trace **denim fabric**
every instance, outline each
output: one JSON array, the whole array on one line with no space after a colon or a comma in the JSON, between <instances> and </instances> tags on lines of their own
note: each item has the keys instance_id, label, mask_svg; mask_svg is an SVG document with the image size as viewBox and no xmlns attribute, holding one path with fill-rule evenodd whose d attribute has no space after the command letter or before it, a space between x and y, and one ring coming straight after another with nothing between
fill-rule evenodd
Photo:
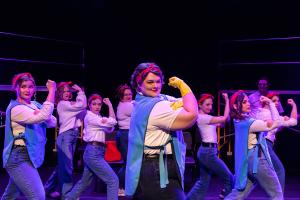
<instances>
[{"instance_id":1,"label":"denim fabric","mask_svg":"<svg viewBox=\"0 0 300 200\"><path fill-rule=\"evenodd\" d=\"M241 200L247 198L247 197L254 188L257 182L260 186L261 186L272 200L283 200L283 195L279 181L276 173L274 169L272 169L267 160L264 156L264 154L259 158L258 167L257 173L255 174L252 173L253 167L253 156L250 154L254 151L252 150L249 151L248 166L248 178L246 188L242 191L234 189L232 191L229 195L225 197L225 200Z\"/></svg>"},{"instance_id":2,"label":"denim fabric","mask_svg":"<svg viewBox=\"0 0 300 200\"><path fill-rule=\"evenodd\" d=\"M218 176L223 181L225 192L225 196L229 194L231 191L233 187L234 181L233 175L232 174L226 165L222 160L218 158L217 153L217 148L200 146L199 150L198 151L197 156L199 163L200 171L200 175L199 179L194 185L190 192L189 192L187 196L187 200L201 200L205 198L205 195L208 189L211 178L211 175L214 174Z\"/></svg>"},{"instance_id":3,"label":"denim fabric","mask_svg":"<svg viewBox=\"0 0 300 200\"><path fill-rule=\"evenodd\" d=\"M73 185L72 175L73 173L73 159L76 146L77 139L79 132L77 129L72 129L65 132L59 134L59 135L56 142L57 146L57 150L58 164L54 171L48 180L45 185L45 190L47 193L53 191L57 189L57 184L59 184L59 190L61 190L62 197L63 196L68 192L70 191Z\"/></svg>"},{"instance_id":4,"label":"denim fabric","mask_svg":"<svg viewBox=\"0 0 300 200\"><path fill-rule=\"evenodd\" d=\"M119 129L116 134L116 141L117 147L121 154L122 158L124 162L123 166L120 169L118 173L119 181L120 179L120 188L125 188L125 180L126 162L127 157L128 143L128 134L129 130L127 129Z\"/></svg>"},{"instance_id":5,"label":"denim fabric","mask_svg":"<svg viewBox=\"0 0 300 200\"><path fill-rule=\"evenodd\" d=\"M42 182L37 169L33 166L29 158L28 152L26 147L16 147L12 149L12 150L10 155L6 166L6 170L10 177L9 182L1 199L6 200L16 199L22 192L27 199L38 200L45 200L45 194Z\"/></svg>"},{"instance_id":6,"label":"denim fabric","mask_svg":"<svg viewBox=\"0 0 300 200\"><path fill-rule=\"evenodd\" d=\"M273 165L276 173L278 177L280 184L282 188L283 193L284 192L285 182L285 169L282 163L276 154L273 148L273 143L271 141L267 140L268 149L271 159Z\"/></svg>"},{"instance_id":7,"label":"denim fabric","mask_svg":"<svg viewBox=\"0 0 300 200\"><path fill-rule=\"evenodd\" d=\"M181 186L180 182L179 173L178 173L176 161L173 159L168 158L167 161L168 175L169 183L166 188L160 188L160 181L159 158L144 158L142 164L140 177L136 192L133 197L133 200L152 200L156 199L167 200L185 200L185 194Z\"/></svg>"},{"instance_id":8,"label":"denim fabric","mask_svg":"<svg viewBox=\"0 0 300 200\"><path fill-rule=\"evenodd\" d=\"M94 146L89 143L86 147L83 158L85 163L84 171L81 179L76 183L71 192L66 195L66 199L70 200L77 199L80 195L92 182L94 178L98 177L104 181L107 185L107 200L118 200L118 195L119 181L117 176L113 170L109 165L104 159L105 147L99 146Z\"/></svg>"}]
</instances>

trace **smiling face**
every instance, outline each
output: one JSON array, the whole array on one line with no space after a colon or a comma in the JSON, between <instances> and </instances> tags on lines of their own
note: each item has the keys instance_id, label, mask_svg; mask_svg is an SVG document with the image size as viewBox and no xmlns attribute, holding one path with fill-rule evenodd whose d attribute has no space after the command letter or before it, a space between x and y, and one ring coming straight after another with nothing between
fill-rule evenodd
<instances>
[{"instance_id":1,"label":"smiling face","mask_svg":"<svg viewBox=\"0 0 300 200\"><path fill-rule=\"evenodd\" d=\"M121 100L121 101L126 102L131 102L132 100L132 93L131 89L125 89L123 95L122 99Z\"/></svg>"},{"instance_id":2,"label":"smiling face","mask_svg":"<svg viewBox=\"0 0 300 200\"><path fill-rule=\"evenodd\" d=\"M97 99L92 100L89 105L90 111L96 114L99 114L102 106L102 99L101 101L98 97Z\"/></svg>"},{"instance_id":3,"label":"smiling face","mask_svg":"<svg viewBox=\"0 0 300 200\"><path fill-rule=\"evenodd\" d=\"M200 111L201 112L205 114L207 114L211 113L213 104L213 100L210 98L206 99L205 99L202 104L199 105Z\"/></svg>"},{"instance_id":4,"label":"smiling face","mask_svg":"<svg viewBox=\"0 0 300 200\"><path fill-rule=\"evenodd\" d=\"M142 83L138 86L139 88L139 90L143 95L151 97L155 97L159 95L161 91L162 85L162 81L160 77L160 76L155 75L155 74L150 72L146 77Z\"/></svg>"},{"instance_id":5,"label":"smiling face","mask_svg":"<svg viewBox=\"0 0 300 200\"><path fill-rule=\"evenodd\" d=\"M18 85L16 89L17 95L17 99L21 102L30 103L31 99L35 92L35 87L34 83L30 80L25 80L27 81L23 81L20 85Z\"/></svg>"}]
</instances>

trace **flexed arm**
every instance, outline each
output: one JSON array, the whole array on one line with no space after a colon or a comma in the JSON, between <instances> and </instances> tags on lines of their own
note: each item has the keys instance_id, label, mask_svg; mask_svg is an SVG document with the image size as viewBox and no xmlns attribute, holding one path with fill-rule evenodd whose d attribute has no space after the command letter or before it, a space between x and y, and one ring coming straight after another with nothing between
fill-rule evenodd
<instances>
[{"instance_id":1,"label":"flexed arm","mask_svg":"<svg viewBox=\"0 0 300 200\"><path fill-rule=\"evenodd\" d=\"M182 80L176 77L173 77L169 79L169 85L180 90L182 97L183 108L177 116L171 127L171 129L175 130L180 129L184 129L188 128L194 124L197 118L198 114L197 101L192 91L188 85Z\"/></svg>"}]
</instances>

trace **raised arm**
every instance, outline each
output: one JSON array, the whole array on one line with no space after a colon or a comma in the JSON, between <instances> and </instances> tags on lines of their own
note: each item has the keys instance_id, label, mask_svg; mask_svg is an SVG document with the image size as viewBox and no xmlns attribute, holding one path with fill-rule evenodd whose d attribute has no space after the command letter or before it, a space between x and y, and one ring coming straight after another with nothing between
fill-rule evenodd
<instances>
[{"instance_id":1,"label":"raised arm","mask_svg":"<svg viewBox=\"0 0 300 200\"><path fill-rule=\"evenodd\" d=\"M169 79L169 85L180 90L182 98L183 108L179 113L176 118L171 127L172 130L185 129L190 127L194 124L197 119L198 114L198 110L197 101L193 93L188 85L182 80L176 77L173 77Z\"/></svg>"},{"instance_id":2,"label":"raised arm","mask_svg":"<svg viewBox=\"0 0 300 200\"><path fill-rule=\"evenodd\" d=\"M224 115L222 116L216 116L212 117L212 118L209 123L210 124L216 124L225 123L229 116L230 109L229 106L229 100L228 95L227 93L223 93L222 95L225 101Z\"/></svg>"},{"instance_id":3,"label":"raised arm","mask_svg":"<svg viewBox=\"0 0 300 200\"><path fill-rule=\"evenodd\" d=\"M111 101L108 99L110 98L104 98L103 101L103 103L107 105L109 109L109 117L116 119L116 117Z\"/></svg>"}]
</instances>

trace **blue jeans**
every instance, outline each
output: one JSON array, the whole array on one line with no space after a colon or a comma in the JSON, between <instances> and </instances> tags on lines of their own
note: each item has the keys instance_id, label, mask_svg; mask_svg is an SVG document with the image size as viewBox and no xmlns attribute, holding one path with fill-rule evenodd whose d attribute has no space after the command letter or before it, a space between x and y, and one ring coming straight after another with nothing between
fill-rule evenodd
<instances>
[{"instance_id":1,"label":"blue jeans","mask_svg":"<svg viewBox=\"0 0 300 200\"><path fill-rule=\"evenodd\" d=\"M57 149L58 164L55 169L54 171L48 180L45 184L45 189L46 193L48 193L57 190L61 190L62 197L68 192L70 191L73 185L72 175L73 173L73 159L76 146L77 139L79 132L77 129L72 129L61 133L60 133L56 141Z\"/></svg>"},{"instance_id":2,"label":"blue jeans","mask_svg":"<svg viewBox=\"0 0 300 200\"><path fill-rule=\"evenodd\" d=\"M190 192L189 192L187 196L187 200L201 200L205 198L205 195L208 189L212 174L216 174L218 177L222 179L224 186L225 191L225 195L228 195L231 191L233 187L234 181L233 175L232 174L226 165L222 160L217 157L217 148L200 146L197 155L199 163L200 171L200 175L199 179L194 185Z\"/></svg>"},{"instance_id":3,"label":"blue jeans","mask_svg":"<svg viewBox=\"0 0 300 200\"><path fill-rule=\"evenodd\" d=\"M251 155L248 159L248 176L246 188L244 190L240 190L234 189L232 191L229 195L225 197L225 200L241 200L247 198L247 197L254 188L257 182L261 187L262 187L270 198L270 199L275 200L283 200L283 195L280 184L275 171L276 170L272 169L264 155L262 153L262 155L259 159L258 165L257 172L256 174L252 173L253 167L253 163L254 157L252 156ZM252 153L251 149L248 153L250 154Z\"/></svg>"},{"instance_id":4,"label":"blue jeans","mask_svg":"<svg viewBox=\"0 0 300 200\"><path fill-rule=\"evenodd\" d=\"M117 132L116 137L116 141L117 147L121 154L122 158L124 162L123 166L122 167L119 171L118 174L118 176L120 180L120 188L125 188L125 175L126 163L128 147L128 134L129 130L127 129L119 129Z\"/></svg>"},{"instance_id":5,"label":"blue jeans","mask_svg":"<svg viewBox=\"0 0 300 200\"><path fill-rule=\"evenodd\" d=\"M70 200L77 199L80 195L92 182L94 178L98 177L104 181L107 185L107 200L118 200L118 195L119 181L117 176L113 170L109 165L104 159L105 147L99 146L94 146L89 143L86 147L83 157L85 165L84 170L82 177L76 184L71 191L71 192L66 195L66 199Z\"/></svg>"},{"instance_id":6,"label":"blue jeans","mask_svg":"<svg viewBox=\"0 0 300 200\"><path fill-rule=\"evenodd\" d=\"M285 169L282 163L276 154L273 148L273 143L271 141L267 140L268 149L271 159L273 165L276 173L278 177L280 184L282 188L283 193L284 192L285 182Z\"/></svg>"},{"instance_id":7,"label":"blue jeans","mask_svg":"<svg viewBox=\"0 0 300 200\"><path fill-rule=\"evenodd\" d=\"M37 169L33 166L30 160L26 147L13 147L6 166L6 170L10 177L9 182L1 199L4 200L11 200L16 199L22 192L27 199L40 200L45 200L45 193L42 182Z\"/></svg>"}]
</instances>

